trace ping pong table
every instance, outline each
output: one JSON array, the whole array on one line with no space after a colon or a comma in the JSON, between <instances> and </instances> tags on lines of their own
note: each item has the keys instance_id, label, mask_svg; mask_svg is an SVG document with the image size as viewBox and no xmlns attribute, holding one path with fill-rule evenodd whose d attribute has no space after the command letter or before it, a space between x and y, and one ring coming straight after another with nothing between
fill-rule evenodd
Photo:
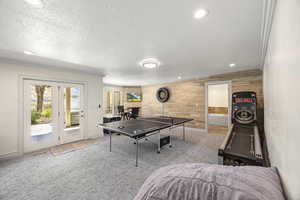
<instances>
[{"instance_id":1,"label":"ping pong table","mask_svg":"<svg viewBox=\"0 0 300 200\"><path fill-rule=\"evenodd\" d=\"M160 153L161 148L160 139L160 131L164 129L169 129L169 133L171 133L171 129L181 126L183 127L183 140L185 140L185 123L192 121L194 119L183 118L164 116L156 116L154 117L150 117L138 118L134 120L126 120L107 123L99 124L98 126L104 128L102 129L108 130L110 139L110 153L112 150L112 133L118 133L127 136L135 141L136 147L136 166L138 166L139 140L145 139L146 141L148 137L154 135L158 135L158 145L157 143L158 148L157 153ZM171 148L171 138L169 144Z\"/></svg>"}]
</instances>

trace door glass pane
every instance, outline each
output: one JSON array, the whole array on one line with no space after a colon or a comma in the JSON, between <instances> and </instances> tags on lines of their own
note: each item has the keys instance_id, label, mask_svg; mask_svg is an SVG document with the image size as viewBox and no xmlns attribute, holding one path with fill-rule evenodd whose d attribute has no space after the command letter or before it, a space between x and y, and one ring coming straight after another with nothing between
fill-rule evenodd
<instances>
[{"instance_id":1,"label":"door glass pane","mask_svg":"<svg viewBox=\"0 0 300 200\"><path fill-rule=\"evenodd\" d=\"M48 85L31 85L31 135L31 139L33 142L37 142L46 141L51 139L54 137L53 132L53 128L52 124L53 118L52 112L53 104L53 87Z\"/></svg>"},{"instance_id":2,"label":"door glass pane","mask_svg":"<svg viewBox=\"0 0 300 200\"><path fill-rule=\"evenodd\" d=\"M80 92L80 88L71 87L67 87L65 88L64 89L64 127L65 131L69 131L69 133L78 133L77 131L80 127L80 118L82 113L81 112Z\"/></svg>"}]
</instances>

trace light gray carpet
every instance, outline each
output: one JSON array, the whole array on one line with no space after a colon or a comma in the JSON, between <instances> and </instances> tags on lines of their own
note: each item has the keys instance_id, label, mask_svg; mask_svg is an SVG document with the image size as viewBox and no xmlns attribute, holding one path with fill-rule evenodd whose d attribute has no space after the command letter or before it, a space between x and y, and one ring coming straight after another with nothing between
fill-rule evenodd
<instances>
[{"instance_id":1,"label":"light gray carpet","mask_svg":"<svg viewBox=\"0 0 300 200\"><path fill-rule=\"evenodd\" d=\"M190 131L193 133L187 133L187 141L185 142L178 137L174 137L173 142L173 149L165 146L159 155L155 151L156 147L147 141L141 144L139 160L139 167L135 167L135 145L126 137L116 135L113 138L113 152L109 153L109 142L108 137L99 139L98 143L79 150L56 156L48 154L37 156L27 156L24 158L10 161L0 162L0 200L66 200L70 199L79 200L91 200L95 199L102 200L131 200L136 194L138 190L145 180L152 172L160 167L171 164L195 162L217 163L217 149L220 145L224 137L223 135L213 134L207 134L195 131Z\"/></svg>"}]
</instances>

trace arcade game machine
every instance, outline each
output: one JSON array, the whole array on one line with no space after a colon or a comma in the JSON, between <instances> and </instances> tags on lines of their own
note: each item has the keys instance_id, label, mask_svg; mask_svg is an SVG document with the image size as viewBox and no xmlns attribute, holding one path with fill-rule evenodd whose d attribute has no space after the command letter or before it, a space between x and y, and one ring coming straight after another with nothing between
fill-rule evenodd
<instances>
[{"instance_id":1,"label":"arcade game machine","mask_svg":"<svg viewBox=\"0 0 300 200\"><path fill-rule=\"evenodd\" d=\"M237 92L232 94L232 109L231 118L232 124L226 137L218 152L219 156L219 164L228 165L238 166L249 165L264 166L264 160L262 151L262 147L259 130L257 124L257 100L255 92Z\"/></svg>"}]
</instances>

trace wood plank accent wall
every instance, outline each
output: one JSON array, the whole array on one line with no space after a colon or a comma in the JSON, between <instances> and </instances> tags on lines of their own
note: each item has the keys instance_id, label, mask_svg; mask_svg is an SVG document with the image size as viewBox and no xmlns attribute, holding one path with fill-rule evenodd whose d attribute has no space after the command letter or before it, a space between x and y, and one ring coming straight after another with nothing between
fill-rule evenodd
<instances>
[{"instance_id":1,"label":"wood plank accent wall","mask_svg":"<svg viewBox=\"0 0 300 200\"><path fill-rule=\"evenodd\" d=\"M162 114L163 109L165 115L193 118L195 120L186 125L191 127L205 129L205 83L211 81L219 81L232 80L232 92L243 91L254 91L257 93L258 103L258 108L263 111L263 101L262 78L262 70L246 70L248 71L243 71L212 76L205 78L199 78L188 80L179 81L170 83L142 86L143 100L141 104L142 108L142 115L146 116L149 115ZM163 105L156 100L156 90L161 87L165 87L169 88L171 95L169 101L163 104Z\"/></svg>"}]
</instances>

